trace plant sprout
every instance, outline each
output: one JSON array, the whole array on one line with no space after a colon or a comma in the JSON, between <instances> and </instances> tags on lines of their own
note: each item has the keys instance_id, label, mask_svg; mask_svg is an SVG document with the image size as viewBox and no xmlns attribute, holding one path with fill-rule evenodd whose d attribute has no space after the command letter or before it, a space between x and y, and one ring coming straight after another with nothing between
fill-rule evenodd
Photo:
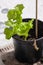
<instances>
[{"instance_id":1,"label":"plant sprout","mask_svg":"<svg viewBox=\"0 0 43 65\"><path fill-rule=\"evenodd\" d=\"M26 22L23 22L22 19L22 15L21 17L22 13L22 12L24 8L23 4L17 4L15 7L15 8L9 10L7 15L8 19L5 24L7 25L7 26L4 31L5 36L6 34L6 39L10 39L13 35L17 35L16 34L20 36L24 36L25 38L24 37L25 41L29 35L30 28L31 30L33 27L33 23L34 19L30 20Z\"/></svg>"}]
</instances>

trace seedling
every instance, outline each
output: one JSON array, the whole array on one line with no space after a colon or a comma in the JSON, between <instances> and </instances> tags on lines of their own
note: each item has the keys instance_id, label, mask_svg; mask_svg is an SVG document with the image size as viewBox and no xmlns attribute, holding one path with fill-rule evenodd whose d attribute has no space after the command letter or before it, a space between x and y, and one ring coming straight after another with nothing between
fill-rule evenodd
<instances>
[{"instance_id":1,"label":"seedling","mask_svg":"<svg viewBox=\"0 0 43 65\"><path fill-rule=\"evenodd\" d=\"M34 19L30 20L27 22L23 22L22 19L22 15L21 17L22 13L22 12L24 8L23 4L17 4L15 7L15 8L9 10L7 15L8 19L5 24L8 26L5 28L4 33L5 34L7 39L10 39L13 35L17 35L16 34L20 36L24 36L25 41L29 35L30 28L31 30L33 27L33 23Z\"/></svg>"}]
</instances>

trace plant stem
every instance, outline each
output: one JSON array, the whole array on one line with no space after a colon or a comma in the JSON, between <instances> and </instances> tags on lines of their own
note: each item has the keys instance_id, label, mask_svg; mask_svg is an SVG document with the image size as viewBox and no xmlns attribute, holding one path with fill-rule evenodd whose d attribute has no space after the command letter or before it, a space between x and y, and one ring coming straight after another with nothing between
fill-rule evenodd
<instances>
[{"instance_id":1,"label":"plant stem","mask_svg":"<svg viewBox=\"0 0 43 65\"><path fill-rule=\"evenodd\" d=\"M26 40L26 37L23 39Z\"/></svg>"},{"instance_id":2,"label":"plant stem","mask_svg":"<svg viewBox=\"0 0 43 65\"><path fill-rule=\"evenodd\" d=\"M24 38L25 42L27 40L27 36L25 36Z\"/></svg>"}]
</instances>

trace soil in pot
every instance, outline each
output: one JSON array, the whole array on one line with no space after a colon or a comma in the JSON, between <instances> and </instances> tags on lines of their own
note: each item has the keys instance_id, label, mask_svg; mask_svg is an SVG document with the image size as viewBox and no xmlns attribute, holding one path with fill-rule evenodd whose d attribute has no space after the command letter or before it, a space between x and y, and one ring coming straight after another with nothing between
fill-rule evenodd
<instances>
[{"instance_id":1,"label":"soil in pot","mask_svg":"<svg viewBox=\"0 0 43 65\"><path fill-rule=\"evenodd\" d=\"M38 22L38 38L36 39L36 43L39 48L39 49L40 50L36 51L33 45L34 41L30 39L31 40L27 40L25 41L21 38L23 37L16 36L18 35L13 36L13 38L15 42L14 44L15 48L15 57L19 62L26 63L30 63L31 64L36 62L40 60L42 53L42 49L43 37L42 38L43 34L43 22L39 20L38 19L39 24ZM35 19L33 23L34 24L33 29L31 29L29 33L30 33L31 36L28 38L36 38L35 35ZM31 19L24 19L22 20L27 22L27 21Z\"/></svg>"}]
</instances>

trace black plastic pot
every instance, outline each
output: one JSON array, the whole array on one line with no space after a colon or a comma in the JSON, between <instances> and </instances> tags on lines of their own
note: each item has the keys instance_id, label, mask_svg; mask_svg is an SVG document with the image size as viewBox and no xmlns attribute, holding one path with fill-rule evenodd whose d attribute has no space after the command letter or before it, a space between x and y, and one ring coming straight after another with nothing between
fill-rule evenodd
<instances>
[{"instance_id":1,"label":"black plastic pot","mask_svg":"<svg viewBox=\"0 0 43 65\"><path fill-rule=\"evenodd\" d=\"M36 62L40 60L40 59L43 55L42 54L42 49L43 37L42 38L43 34L43 22L39 20L38 19L39 24L38 22L38 27L39 33L38 31L39 35L38 33L38 39L36 39L37 43L37 45L39 48L38 52L37 49L36 51L33 45L34 41L33 40L29 40L25 41L23 40L18 36L17 35L13 36L15 49L15 57L19 62L26 63L31 63L31 64ZM33 24L34 24L32 31L31 29L30 31L30 35L31 33L32 37L35 37L35 19ZM23 19L23 21L27 21L31 19Z\"/></svg>"}]
</instances>

